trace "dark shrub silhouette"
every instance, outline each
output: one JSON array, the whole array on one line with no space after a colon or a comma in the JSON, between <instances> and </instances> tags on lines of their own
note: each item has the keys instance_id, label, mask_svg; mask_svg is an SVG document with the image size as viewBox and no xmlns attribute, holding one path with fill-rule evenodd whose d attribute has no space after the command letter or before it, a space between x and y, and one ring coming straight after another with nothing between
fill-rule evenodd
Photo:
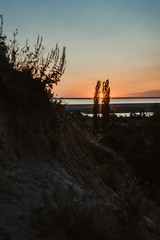
<instances>
[{"instance_id":1,"label":"dark shrub silhouette","mask_svg":"<svg viewBox=\"0 0 160 240\"><path fill-rule=\"evenodd\" d=\"M26 41L26 45L20 49L16 38L17 38L18 30L13 35L13 39L7 46L6 41L6 37L3 33L3 17L1 14L0 18L1 22L0 29L0 74L1 96L7 103L17 107L17 105L21 106L27 105L30 107L41 106L45 103L49 103L53 96L53 85L58 83L65 69L66 60L65 53L66 49L64 46L63 48L61 57L60 58L58 43L54 50L53 48L46 58L43 55L45 47L42 44L43 38L38 35L36 44L33 52L28 45L28 41Z\"/></svg>"},{"instance_id":2,"label":"dark shrub silhouette","mask_svg":"<svg viewBox=\"0 0 160 240\"><path fill-rule=\"evenodd\" d=\"M103 98L102 103L102 127L104 127L109 121L110 105L109 106L110 100L110 93L109 80L107 80L103 82L102 87Z\"/></svg>"},{"instance_id":3,"label":"dark shrub silhouette","mask_svg":"<svg viewBox=\"0 0 160 240\"><path fill-rule=\"evenodd\" d=\"M100 89L101 85L101 81L99 80L98 79L95 89L94 97L93 101L94 99L93 114L93 126L94 130L96 130L98 126L98 114L100 109L99 102Z\"/></svg>"}]
</instances>

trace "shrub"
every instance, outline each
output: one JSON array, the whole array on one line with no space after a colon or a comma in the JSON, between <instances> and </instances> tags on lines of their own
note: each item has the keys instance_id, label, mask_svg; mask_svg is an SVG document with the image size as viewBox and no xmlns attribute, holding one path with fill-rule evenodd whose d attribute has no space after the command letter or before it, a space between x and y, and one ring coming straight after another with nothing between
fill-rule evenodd
<instances>
[{"instance_id":1,"label":"shrub","mask_svg":"<svg viewBox=\"0 0 160 240\"><path fill-rule=\"evenodd\" d=\"M27 39L26 44L23 48L19 48L19 45L17 41L17 37L18 31L13 34L13 38L7 46L6 40L7 36L3 35L3 17L1 14L0 18L1 22L0 27L0 76L1 92L3 96L8 97L8 102L12 103L15 99L18 105L22 101L24 106L23 100L27 102L33 102L36 97L41 103L45 100L49 102L53 96L53 85L58 83L61 77L65 70L66 58L65 53L67 48L63 47L61 58L60 58L58 43L55 48L48 53L47 57L44 57L44 53L43 38L38 35L34 50L32 51L28 45L28 41Z\"/></svg>"}]
</instances>

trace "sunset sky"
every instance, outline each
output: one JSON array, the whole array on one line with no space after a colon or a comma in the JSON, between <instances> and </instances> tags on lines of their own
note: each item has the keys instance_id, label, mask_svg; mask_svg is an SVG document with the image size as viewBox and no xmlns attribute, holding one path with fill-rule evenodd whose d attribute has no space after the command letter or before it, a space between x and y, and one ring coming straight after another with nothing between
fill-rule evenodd
<instances>
[{"instance_id":1,"label":"sunset sky","mask_svg":"<svg viewBox=\"0 0 160 240\"><path fill-rule=\"evenodd\" d=\"M67 48L67 61L66 70L59 84L55 89L56 94L60 97L93 97L94 88L97 80L105 80L109 78L111 90L111 97L124 96L133 93L142 92L160 89L160 0L80 0L24 0L1 0L0 9L0 14L3 14L4 22L4 33L10 38L13 31L17 28L19 32L18 39L22 47L27 37L29 38L29 44L34 46L38 33L43 36L47 52L59 42L60 50L65 45Z\"/></svg>"}]
</instances>

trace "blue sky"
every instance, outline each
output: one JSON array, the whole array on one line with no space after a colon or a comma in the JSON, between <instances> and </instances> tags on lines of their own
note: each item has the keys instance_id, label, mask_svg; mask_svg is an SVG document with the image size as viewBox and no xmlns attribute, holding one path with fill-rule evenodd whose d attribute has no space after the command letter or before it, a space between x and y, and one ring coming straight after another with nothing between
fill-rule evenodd
<instances>
[{"instance_id":1,"label":"blue sky","mask_svg":"<svg viewBox=\"0 0 160 240\"><path fill-rule=\"evenodd\" d=\"M67 97L92 97L95 84L98 79L103 80L110 79L111 92L111 96L124 96L133 92L142 92L156 89L160 89L160 33L159 29L160 21L160 0L93 0L85 1L61 0L57 1L53 0L32 0L25 1L21 0L1 0L1 5L0 12L4 18L4 33L10 37L16 28L19 30L18 41L23 45L28 36L30 45L34 45L37 35L40 34L44 37L44 44L48 52L58 42L61 49L65 45L67 48L67 62L66 71L58 87L55 88L55 92L60 96Z\"/></svg>"}]
</instances>

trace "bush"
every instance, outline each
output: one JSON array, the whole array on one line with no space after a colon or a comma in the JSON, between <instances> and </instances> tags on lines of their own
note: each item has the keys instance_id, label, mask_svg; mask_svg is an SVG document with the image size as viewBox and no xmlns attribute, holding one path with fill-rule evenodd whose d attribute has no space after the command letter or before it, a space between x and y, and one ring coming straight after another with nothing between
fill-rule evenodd
<instances>
[{"instance_id":1,"label":"bush","mask_svg":"<svg viewBox=\"0 0 160 240\"><path fill-rule=\"evenodd\" d=\"M28 102L33 106L39 102L40 102L39 106L44 102L48 102L52 99L53 95L53 85L58 83L65 69L66 60L65 53L66 49L67 48L63 47L61 58L59 55L59 50L58 43L55 48L56 49L52 49L45 59L44 54L43 38L38 35L34 50L32 51L28 45L28 41L26 41L26 45L20 49L17 41L17 37L18 31L13 34L13 40L7 45L6 41L7 37L3 33L3 16L0 16L1 21L0 30L0 74L1 96L11 104L24 105Z\"/></svg>"}]
</instances>

